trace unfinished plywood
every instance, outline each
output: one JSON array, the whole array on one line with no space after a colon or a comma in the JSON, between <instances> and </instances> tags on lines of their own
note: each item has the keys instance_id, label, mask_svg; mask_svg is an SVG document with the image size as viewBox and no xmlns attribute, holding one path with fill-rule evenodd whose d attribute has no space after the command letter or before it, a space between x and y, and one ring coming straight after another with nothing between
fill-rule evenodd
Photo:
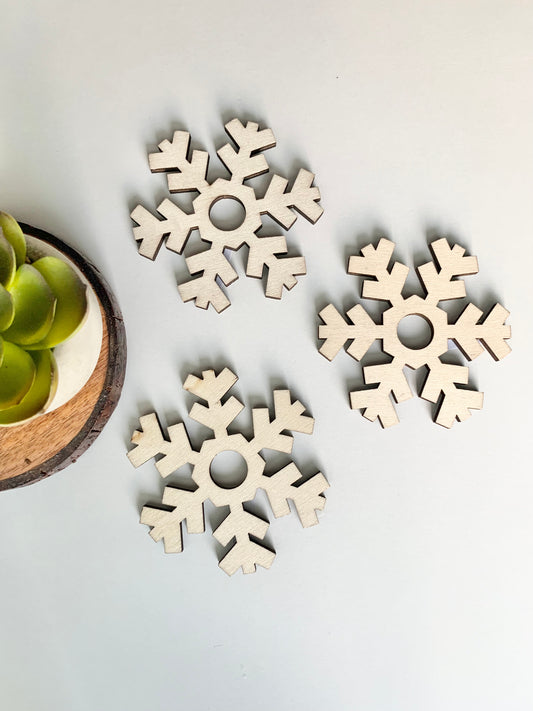
<instances>
[{"instance_id":1,"label":"unfinished plywood","mask_svg":"<svg viewBox=\"0 0 533 711\"><path fill-rule=\"evenodd\" d=\"M388 269L395 245L387 239L381 239L376 247L368 245L361 250L361 256L350 256L347 273L366 277L362 289L363 298L389 302L390 306L383 314L381 323L376 323L359 304L347 311L347 322L332 304L326 306L319 314L324 324L319 326L319 338L325 340L319 350L329 361L334 358L346 342L351 342L346 351L356 360L361 360L375 340L382 340L382 350L392 357L392 361L362 368L365 384L376 387L354 390L350 395L352 409L361 409L365 417L373 422L377 417L384 428L399 422L392 398L398 403L411 398L413 394L404 373L405 366L415 369L426 366L428 374L419 396L438 405L434 421L450 429L455 420L462 421L469 417L472 409L482 409L483 393L462 387L468 384L468 367L441 362L441 358L448 350L448 338L454 342L469 361L475 359L486 349L495 360L500 360L511 351L507 341L511 335L511 328L505 322L510 313L498 303L484 317L480 309L469 302L455 323L450 323L447 314L438 303L450 299L465 299L466 293L464 281L455 277L478 273L477 257L465 256L465 250L456 244L452 248L445 238L430 243L434 261L421 266L417 271L426 294L424 298L414 295L404 299L402 292L409 271L408 267L398 262ZM432 329L429 343L419 348L408 347L398 334L401 320L414 315L423 318Z\"/></svg>"},{"instance_id":2,"label":"unfinished plywood","mask_svg":"<svg viewBox=\"0 0 533 711\"><path fill-rule=\"evenodd\" d=\"M303 256L287 257L287 245L284 235L257 235L262 223L261 215L267 214L288 231L297 218L295 210L314 224L323 212L318 188L313 185L314 174L301 168L290 189L285 178L274 174L263 197L259 197L251 186L246 185L244 181L269 171L269 166L262 152L276 145L272 131L267 128L260 130L257 123L249 122L244 126L236 117L224 127L238 150L228 143L218 151L218 156L231 175L229 179L219 178L209 184L207 177L209 154L195 149L189 157L190 133L176 130L171 141L165 140L159 146L159 152L149 155L149 164L152 172L167 172L169 193L199 192L192 204L192 212L187 213L167 198L158 206L156 216L139 204L130 215L137 225L133 230L141 255L154 260L165 238L167 248L181 254L192 231L198 229L202 240L210 244L209 248L185 259L190 275L200 275L179 285L179 291L184 302L193 300L198 307L206 309L211 303L218 313L228 307L230 302L221 284L228 286L238 278L224 250L237 250L244 245L248 246L247 276L260 278L267 272L266 295L280 300L284 288L291 289L297 282L297 276L307 273ZM244 208L243 222L233 229L221 229L212 222L211 209L219 200L234 199Z\"/></svg>"},{"instance_id":3,"label":"unfinished plywood","mask_svg":"<svg viewBox=\"0 0 533 711\"><path fill-rule=\"evenodd\" d=\"M266 476L262 450L271 450L290 454L293 446L291 431L312 434L314 419L303 414L305 407L298 401L292 402L289 389L274 391L274 417L271 421L268 408L252 409L253 438L249 440L242 434L229 434L227 429L244 407L233 395L222 401L238 378L226 368L217 375L213 370L204 371L201 377L189 375L183 387L207 404L195 403L189 413L191 418L211 429L215 437L204 441L199 451L193 450L183 422L168 427L168 440L164 435L155 413L140 418L140 429L133 432L132 441L135 446L127 455L135 468L160 455L156 466L162 477L166 477L188 463L193 468L191 478L197 489L191 491L171 486L165 487L162 503L166 508L144 506L140 521L152 528L150 534L155 541L163 540L166 553L177 553L183 550L182 523L186 521L188 533L200 533L205 531L204 504L208 499L217 507L229 507L230 513L212 533L224 547L234 538L235 543L218 564L230 576L241 567L244 573L254 573L257 565L269 568L275 556L274 552L261 543L269 527L268 522L246 510L243 505L254 498L259 487L266 491L274 517L290 514L289 500L293 502L303 527L318 523L316 511L322 510L325 504L324 492L329 486L323 474L319 473L304 481L298 468L292 462L271 476ZM213 461L222 452L237 452L243 459L247 468L244 477L235 485L222 485L214 479Z\"/></svg>"}]
</instances>

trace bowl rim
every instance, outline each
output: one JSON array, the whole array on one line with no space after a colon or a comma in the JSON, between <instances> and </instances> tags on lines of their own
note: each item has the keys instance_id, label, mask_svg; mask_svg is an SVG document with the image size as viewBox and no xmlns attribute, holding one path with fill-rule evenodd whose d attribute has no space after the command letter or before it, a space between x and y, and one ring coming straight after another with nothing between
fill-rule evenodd
<instances>
[{"instance_id":1,"label":"bowl rim","mask_svg":"<svg viewBox=\"0 0 533 711\"><path fill-rule=\"evenodd\" d=\"M118 403L124 382L127 358L127 347L125 329L121 311L109 285L99 270L79 252L55 236L46 231L23 222L18 222L24 233L51 245L64 254L80 268L92 287L102 307L102 311L106 322L109 357L108 365L102 389L91 413L78 433L68 444L46 461L31 469L18 475L0 481L0 491L27 485L47 477L76 461L81 454L88 449L100 433ZM31 420L22 426L31 427Z\"/></svg>"}]
</instances>

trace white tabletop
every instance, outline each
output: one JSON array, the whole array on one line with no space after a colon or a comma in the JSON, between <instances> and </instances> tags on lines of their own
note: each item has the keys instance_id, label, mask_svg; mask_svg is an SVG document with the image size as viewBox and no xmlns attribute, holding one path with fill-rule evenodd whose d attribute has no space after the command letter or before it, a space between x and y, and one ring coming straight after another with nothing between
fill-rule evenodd
<instances>
[{"instance_id":1,"label":"white tabletop","mask_svg":"<svg viewBox=\"0 0 533 711\"><path fill-rule=\"evenodd\" d=\"M0 493L0 706L11 711L287 710L436 711L524 711L532 707L533 479L531 468L531 314L533 154L533 2L515 0L454 2L343 0L316 2L112 1L20 0L2 8L1 208L70 242L102 270L120 302L128 334L128 367L122 398L105 431L77 463L37 485ZM184 420L196 447L209 432L186 417L193 399L180 387L188 373L227 366L239 375L235 394L247 405L272 404L272 388L288 386L316 419L314 435L295 434L294 460L306 474L321 470L331 484L319 525L303 530L295 514L275 521L262 495L256 507L272 520L268 538L278 552L271 569L229 577L218 568L209 509L205 535L185 535L184 553L167 556L138 521L142 504L159 499L164 483L151 461L136 471L126 460L129 439L139 416L156 409L165 425ZM342 351L331 364L317 352L317 311L331 301L341 310L359 301L360 279L346 274L347 257L381 235L396 241L398 258L410 265L428 261L428 237L445 235L479 258L480 274L465 278L468 297L485 310L498 300L511 312L513 353L499 363L485 353L471 365L471 383L485 394L484 409L448 431L432 422L432 405L416 397L397 406L400 424L385 430L349 409L348 391L361 382L361 366ZM146 155L177 128L191 131L193 147L211 151L213 176L225 175L214 151L226 140L222 125L235 116L273 129L278 146L265 154L275 172L292 179L300 166L315 172L325 213L315 226L300 218L286 235L293 253L305 255L308 273L280 302L264 298L261 281L244 278L243 254L231 258L241 278L226 291L233 304L220 315L181 302L175 282L186 274L184 258L163 249L154 263L138 256L129 213L139 202L152 210L167 194L164 175L150 174ZM249 432L249 410L241 419Z\"/></svg>"}]
</instances>

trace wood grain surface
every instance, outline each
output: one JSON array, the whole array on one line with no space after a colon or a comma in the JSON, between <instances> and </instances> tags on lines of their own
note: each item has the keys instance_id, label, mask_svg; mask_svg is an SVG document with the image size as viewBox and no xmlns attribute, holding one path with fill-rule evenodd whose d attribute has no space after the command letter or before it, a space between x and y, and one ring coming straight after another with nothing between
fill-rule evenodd
<instances>
[{"instance_id":1,"label":"wood grain surface","mask_svg":"<svg viewBox=\"0 0 533 711\"><path fill-rule=\"evenodd\" d=\"M56 238L43 231L21 223L24 232L52 244L74 262L90 282L100 302L103 321L103 335L102 348L95 370L87 383L75 397L56 410L19 426L0 429L0 490L23 486L40 480L62 469L74 461L91 445L105 425L118 402L124 378L126 359L126 338L120 310L107 284L96 268L75 251Z\"/></svg>"}]
</instances>

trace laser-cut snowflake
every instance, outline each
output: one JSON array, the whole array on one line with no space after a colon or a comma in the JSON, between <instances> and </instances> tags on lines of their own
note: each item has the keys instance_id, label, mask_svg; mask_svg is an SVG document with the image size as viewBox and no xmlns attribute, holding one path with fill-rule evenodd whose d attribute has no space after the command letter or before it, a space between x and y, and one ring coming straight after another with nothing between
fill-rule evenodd
<instances>
[{"instance_id":1,"label":"laser-cut snowflake","mask_svg":"<svg viewBox=\"0 0 533 711\"><path fill-rule=\"evenodd\" d=\"M325 339L319 351L330 361L334 358L347 341L352 341L346 352L356 360L361 360L375 340L382 340L382 351L392 357L392 361L363 368L364 382L376 387L356 390L350 393L351 409L362 409L364 417L372 421L378 418L384 428L399 422L392 400L402 402L414 396L403 371L405 366L415 369L426 366L428 374L419 396L438 405L434 421L450 429L456 419L462 421L471 415L470 409L482 409L483 393L458 387L468 383L468 367L443 363L440 357L448 351L448 339L452 339L468 360L474 360L486 349L496 361L505 357L511 350L506 341L511 337L511 329L505 322L510 312L497 303L482 321L483 312L470 302L453 324L448 322L448 315L438 304L443 300L466 298L464 281L454 277L475 274L479 271L476 256L464 256L465 250L456 244L452 249L446 239L442 238L429 244L435 261L418 267L418 275L426 294L425 298L414 295L406 299L401 294L410 268L396 261L389 272L388 267L395 243L383 238L376 247L368 245L361 250L362 256L350 256L347 273L364 276L362 298L389 302L391 306L383 314L381 324L376 324L359 303L347 312L348 323L331 303L319 313L324 325L319 325L319 339ZM431 325L432 337L426 347L408 348L398 337L398 326L401 320L410 315L422 316Z\"/></svg>"},{"instance_id":2,"label":"laser-cut snowflake","mask_svg":"<svg viewBox=\"0 0 533 711\"><path fill-rule=\"evenodd\" d=\"M269 522L245 510L243 504L253 500L259 487L266 491L275 518L290 514L289 501L293 501L302 525L308 527L318 523L316 511L324 509L325 499L322 493L330 486L321 472L304 481L293 461L271 476L264 475L265 461L259 452L268 449L288 454L292 452L293 436L284 432L288 430L310 434L314 425L313 418L302 414L305 408L299 401L291 402L290 390L274 391L275 418L271 421L268 408L254 408L252 412L254 437L249 441L241 434L228 434L227 429L244 407L233 395L223 403L222 398L233 386L238 378L226 367L218 376L213 370L204 371L201 378L189 374L183 386L207 404L194 403L188 415L213 430L214 437L204 441L198 452L192 448L183 422L168 427L169 441L165 439L156 415L152 414L140 418L141 430L135 431L131 440L136 446L127 455L135 468L160 454L165 455L155 463L162 477L166 477L186 464L193 465L191 477L197 488L191 491L171 486L165 487L162 504L172 510L145 506L142 511L141 522L151 527L150 534L155 541L163 539L166 552L174 553L183 551L182 522L186 521L188 533L205 532L204 504L208 498L216 507L229 506L230 513L212 534L224 547L235 537L235 543L218 564L230 576L241 567L245 573L255 572L257 564L269 569L275 556L273 551L250 538L263 539L269 527ZM216 456L224 451L236 451L244 458L247 468L246 475L240 484L233 487L220 486L212 477L210 468Z\"/></svg>"},{"instance_id":3,"label":"laser-cut snowflake","mask_svg":"<svg viewBox=\"0 0 533 711\"><path fill-rule=\"evenodd\" d=\"M219 178L211 184L207 181L209 154L205 151L194 150L189 160L190 133L176 130L170 143L167 139L159 145L159 152L148 155L151 172L167 172L169 193L199 192L193 202L193 213L187 213L169 199L164 199L157 209L158 215L154 215L139 204L130 215L137 225L133 230L140 254L154 260L165 238L167 248L181 254L192 231L198 229L202 240L211 244L209 248L185 259L191 275L202 274L180 285L179 291L184 302L195 299L196 306L206 309L211 303L218 313L231 304L220 285L220 281L227 286L237 279L237 274L224 254L224 249L237 250L246 243L249 250L246 272L247 276L261 278L266 267L268 273L266 291L268 297L280 299L284 286L290 290L297 282L296 276L306 274L305 260L302 256L280 258L288 252L284 235L257 236L262 223L261 215L267 214L288 230L297 219L292 207L314 224L323 212L318 188L313 186L314 174L304 169L300 170L290 190L286 190L289 181L278 175L273 176L264 196L259 199L253 188L244 184L246 180L269 171L268 164L262 152L276 145L272 131L267 128L260 130L257 123L249 122L245 126L236 118L225 125L226 131L238 147L237 152L229 142L216 153L231 175L230 179ZM225 230L213 225L209 211L216 201L230 197L241 203L245 213L244 222L235 229Z\"/></svg>"}]
</instances>

